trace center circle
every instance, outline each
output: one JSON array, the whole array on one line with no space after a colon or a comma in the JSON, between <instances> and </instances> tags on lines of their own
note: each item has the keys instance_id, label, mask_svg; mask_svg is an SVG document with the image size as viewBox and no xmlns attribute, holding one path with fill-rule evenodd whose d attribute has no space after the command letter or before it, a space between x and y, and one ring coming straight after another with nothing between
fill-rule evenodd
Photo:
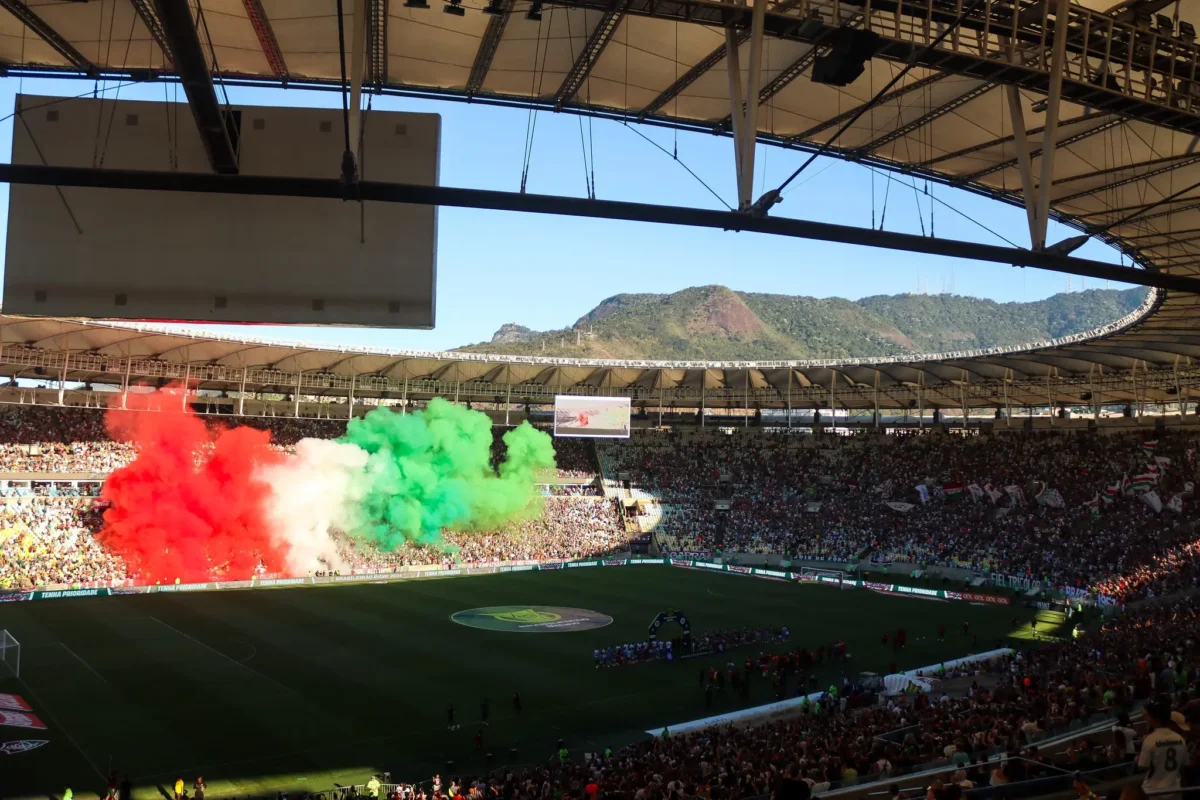
<instances>
[{"instance_id":1,"label":"center circle","mask_svg":"<svg viewBox=\"0 0 1200 800\"><path fill-rule=\"evenodd\" d=\"M601 613L584 609L534 605L515 605L476 608L457 612L449 617L453 622L469 627L487 630L511 632L565 632L587 630L605 627L613 622L612 617Z\"/></svg>"}]
</instances>

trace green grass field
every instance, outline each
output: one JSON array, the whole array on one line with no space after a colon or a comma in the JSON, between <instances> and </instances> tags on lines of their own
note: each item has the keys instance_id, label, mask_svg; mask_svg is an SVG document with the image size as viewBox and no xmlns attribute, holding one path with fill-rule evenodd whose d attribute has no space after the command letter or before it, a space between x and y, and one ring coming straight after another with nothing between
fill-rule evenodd
<instances>
[{"instance_id":1,"label":"green grass field","mask_svg":"<svg viewBox=\"0 0 1200 800\"><path fill-rule=\"evenodd\" d=\"M336 783L361 783L373 772L389 770L395 780L423 780L453 759L461 772L483 770L486 759L474 742L483 697L492 701L484 748L504 764L515 747L519 764L548 758L561 736L575 754L644 738L644 729L732 710L744 704L729 690L708 710L698 683L698 670L715 657L596 670L591 655L596 647L643 640L653 615L672 606L688 613L694 632L752 624L791 627L793 646L815 647L840 639L848 642L854 671L885 671L894 654L880 645L881 633L905 626L911 643L898 660L902 670L969 653L960 625L967 620L987 649L1009 634L1014 614L1027 629L1031 611L1007 607L982 607L648 565L640 568L568 570L382 584L64 600L0 605L0 623L22 643L21 678L0 680L0 692L21 694L50 731L0 727L0 740L49 739L49 745L0 757L0 796L44 796L69 784L79 799L94 796L110 768L133 778L137 798L152 798L179 774L189 786L197 773L206 776L210 796L241 796L283 789L322 790ZM474 607L521 604L577 607L602 612L615 620L604 629L552 633L499 632L468 628L450 621L450 614ZM455 702L460 730L447 731L446 706ZM760 681L751 704L774 700ZM510 708L513 691L522 694L522 714ZM820 677L827 683L841 672L827 665ZM950 629L944 644L935 637L939 623ZM738 662L754 649L735 651Z\"/></svg>"}]
</instances>

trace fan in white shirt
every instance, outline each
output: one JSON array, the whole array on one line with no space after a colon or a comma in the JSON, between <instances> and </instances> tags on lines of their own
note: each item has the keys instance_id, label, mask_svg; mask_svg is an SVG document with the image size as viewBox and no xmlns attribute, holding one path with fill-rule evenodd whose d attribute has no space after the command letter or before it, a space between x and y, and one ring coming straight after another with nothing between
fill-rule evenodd
<instances>
[{"instance_id":1,"label":"fan in white shirt","mask_svg":"<svg viewBox=\"0 0 1200 800\"><path fill-rule=\"evenodd\" d=\"M1137 763L1138 768L1148 770L1141 788L1148 791L1177 789L1181 787L1181 770L1188 762L1188 754L1185 741L1181 735L1169 727L1170 707L1166 700L1160 699L1146 705L1144 712L1151 731L1144 739ZM1164 795L1161 800L1179 800L1183 795Z\"/></svg>"}]
</instances>

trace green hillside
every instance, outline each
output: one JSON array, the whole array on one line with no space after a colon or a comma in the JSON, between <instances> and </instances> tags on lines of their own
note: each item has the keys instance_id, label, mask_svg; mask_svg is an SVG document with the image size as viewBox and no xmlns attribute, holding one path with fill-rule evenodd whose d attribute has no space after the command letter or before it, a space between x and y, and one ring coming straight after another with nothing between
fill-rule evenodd
<instances>
[{"instance_id":1,"label":"green hillside","mask_svg":"<svg viewBox=\"0 0 1200 800\"><path fill-rule=\"evenodd\" d=\"M880 295L854 300L737 292L722 286L704 286L667 294L620 294L607 299L567 329L539 332L515 324L505 325L490 341L461 348L473 352L590 358L756 360L887 356L1024 344L1090 330L1116 320L1138 307L1145 296L1145 289L1099 290L1060 294L1032 303L1004 303L954 295Z\"/></svg>"}]
</instances>

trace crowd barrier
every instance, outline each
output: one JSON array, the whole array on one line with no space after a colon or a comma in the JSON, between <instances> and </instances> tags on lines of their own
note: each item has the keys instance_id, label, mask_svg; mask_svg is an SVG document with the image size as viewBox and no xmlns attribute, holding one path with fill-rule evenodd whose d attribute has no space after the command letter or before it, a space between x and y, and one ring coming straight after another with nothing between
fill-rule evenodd
<instances>
[{"instance_id":1,"label":"crowd barrier","mask_svg":"<svg viewBox=\"0 0 1200 800\"><path fill-rule=\"evenodd\" d=\"M799 696L767 704L734 711L715 716L669 725L664 728L672 734L682 734L725 725L751 726L800 716L806 704L819 702L824 695L823 690L804 696ZM968 664L994 660L1012 654L1013 649L1001 648L907 671L905 675L935 676L942 670ZM664 727L645 731L654 738L662 736Z\"/></svg>"},{"instance_id":2,"label":"crowd barrier","mask_svg":"<svg viewBox=\"0 0 1200 800\"><path fill-rule=\"evenodd\" d=\"M454 567L350 574L316 575L303 577L259 578L249 580L131 586L54 588L0 592L0 602L143 594L256 589L354 583L371 583L532 571L547 571L584 568L602 568L647 565L664 565L839 587L843 589L865 589L879 593L947 601L963 601L977 604L1010 605L1012 597L987 593L937 589L856 579L851 576L839 577L811 572L730 565L707 560L660 557L630 558L624 557L514 564L504 563Z\"/></svg>"}]
</instances>

